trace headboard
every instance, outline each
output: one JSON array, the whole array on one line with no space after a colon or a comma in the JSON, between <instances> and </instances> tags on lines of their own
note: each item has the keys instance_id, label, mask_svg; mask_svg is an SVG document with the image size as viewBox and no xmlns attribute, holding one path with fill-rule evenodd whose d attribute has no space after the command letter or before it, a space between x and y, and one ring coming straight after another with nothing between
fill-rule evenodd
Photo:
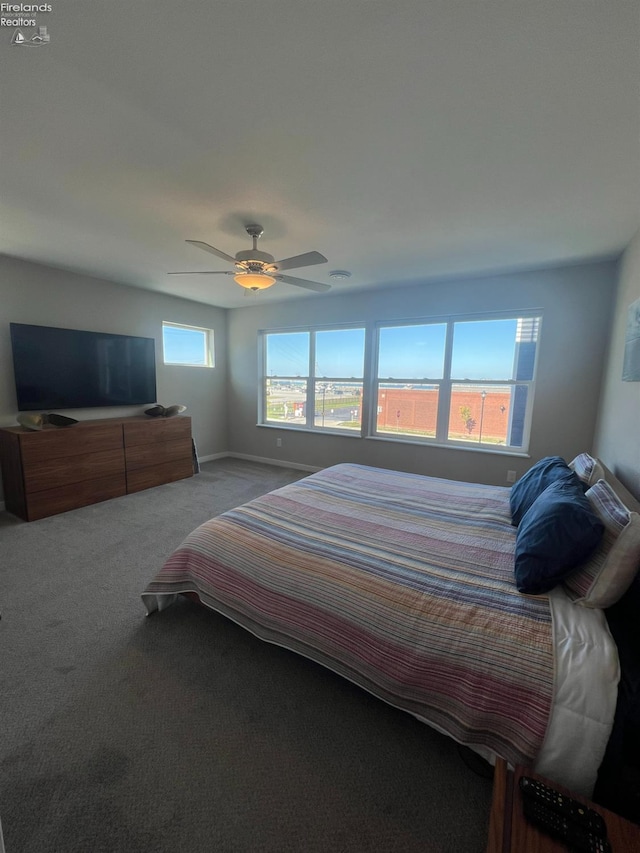
<instances>
[{"instance_id":1,"label":"headboard","mask_svg":"<svg viewBox=\"0 0 640 853\"><path fill-rule=\"evenodd\" d=\"M640 571L626 593L616 604L604 611L611 632L618 648L621 670L621 676L614 725L605 756L601 766L594 796L597 802L633 821L640 824ZM607 481L630 511L640 513L640 504L609 469L603 465Z\"/></svg>"}]
</instances>

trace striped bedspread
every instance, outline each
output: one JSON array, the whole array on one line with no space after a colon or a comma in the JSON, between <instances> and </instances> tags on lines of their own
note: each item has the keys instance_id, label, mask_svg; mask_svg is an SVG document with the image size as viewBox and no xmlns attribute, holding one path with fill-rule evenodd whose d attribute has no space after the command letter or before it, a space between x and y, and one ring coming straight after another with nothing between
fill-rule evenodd
<instances>
[{"instance_id":1,"label":"striped bedspread","mask_svg":"<svg viewBox=\"0 0 640 853\"><path fill-rule=\"evenodd\" d=\"M530 764L541 748L550 714L553 691L554 658L549 600L519 595L513 581L515 531L510 522L509 489L445 480L343 463L281 488L213 519L194 530L142 593L148 612L161 608L176 593L195 592L203 603L239 622L262 638L290 648L332 669L392 704L411 713L464 744L483 747L515 763Z\"/></svg>"}]
</instances>

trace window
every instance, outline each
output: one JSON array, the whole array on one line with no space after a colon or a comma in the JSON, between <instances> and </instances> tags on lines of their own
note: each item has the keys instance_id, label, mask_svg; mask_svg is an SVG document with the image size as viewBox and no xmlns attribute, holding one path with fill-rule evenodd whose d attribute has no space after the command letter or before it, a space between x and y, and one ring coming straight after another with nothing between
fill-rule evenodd
<instances>
[{"instance_id":1,"label":"window","mask_svg":"<svg viewBox=\"0 0 640 853\"><path fill-rule=\"evenodd\" d=\"M310 429L360 433L362 426L362 405L364 378L364 352L365 332L364 328L330 328L299 331L263 333L262 423Z\"/></svg>"},{"instance_id":2,"label":"window","mask_svg":"<svg viewBox=\"0 0 640 853\"><path fill-rule=\"evenodd\" d=\"M437 418L441 387L444 373L445 346L447 325L440 323L381 327L378 336L378 366L376 431L380 434L385 434L437 438Z\"/></svg>"},{"instance_id":3,"label":"window","mask_svg":"<svg viewBox=\"0 0 640 853\"><path fill-rule=\"evenodd\" d=\"M374 433L379 434L449 443L524 450L527 445L533 398L534 373L540 324L539 316L491 319L451 320L444 323L381 325L378 331L377 366L374 394L377 400Z\"/></svg>"},{"instance_id":4,"label":"window","mask_svg":"<svg viewBox=\"0 0 640 853\"><path fill-rule=\"evenodd\" d=\"M534 393L534 382L541 318L534 315L504 316L380 323L370 333L372 356L365 359L366 328L339 327L262 332L261 423L286 427L350 433L400 440L526 452L528 444Z\"/></svg>"},{"instance_id":5,"label":"window","mask_svg":"<svg viewBox=\"0 0 640 853\"><path fill-rule=\"evenodd\" d=\"M168 322L162 322L164 364L206 367L214 367L215 362L214 355L214 334L213 330L203 328L181 325Z\"/></svg>"}]
</instances>

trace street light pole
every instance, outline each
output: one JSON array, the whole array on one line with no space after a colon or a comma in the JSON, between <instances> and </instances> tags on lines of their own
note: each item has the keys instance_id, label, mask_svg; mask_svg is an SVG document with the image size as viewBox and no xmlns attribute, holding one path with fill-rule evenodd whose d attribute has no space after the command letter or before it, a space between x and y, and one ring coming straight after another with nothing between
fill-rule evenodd
<instances>
[{"instance_id":1,"label":"street light pole","mask_svg":"<svg viewBox=\"0 0 640 853\"><path fill-rule=\"evenodd\" d=\"M484 410L486 395L487 397L487 393L484 389L481 393L481 408L480 421L479 440L480 444L482 440L483 420Z\"/></svg>"}]
</instances>

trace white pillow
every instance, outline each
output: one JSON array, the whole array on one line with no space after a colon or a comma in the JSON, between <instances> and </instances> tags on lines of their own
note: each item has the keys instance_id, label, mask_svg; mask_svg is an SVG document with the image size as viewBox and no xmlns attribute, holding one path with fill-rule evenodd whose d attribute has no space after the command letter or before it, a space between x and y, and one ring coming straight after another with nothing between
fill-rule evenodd
<instances>
[{"instance_id":1,"label":"white pillow","mask_svg":"<svg viewBox=\"0 0 640 853\"><path fill-rule=\"evenodd\" d=\"M598 459L591 456L585 452L575 457L568 465L585 485L590 486L594 485L599 480L605 480L605 473L603 468Z\"/></svg>"},{"instance_id":2,"label":"white pillow","mask_svg":"<svg viewBox=\"0 0 640 853\"><path fill-rule=\"evenodd\" d=\"M640 567L640 515L635 512L630 512L607 482L600 478L585 494L593 510L605 526L602 542L587 561L564 580L565 587L575 603L588 607L606 608L618 601L628 589Z\"/></svg>"}]
</instances>

